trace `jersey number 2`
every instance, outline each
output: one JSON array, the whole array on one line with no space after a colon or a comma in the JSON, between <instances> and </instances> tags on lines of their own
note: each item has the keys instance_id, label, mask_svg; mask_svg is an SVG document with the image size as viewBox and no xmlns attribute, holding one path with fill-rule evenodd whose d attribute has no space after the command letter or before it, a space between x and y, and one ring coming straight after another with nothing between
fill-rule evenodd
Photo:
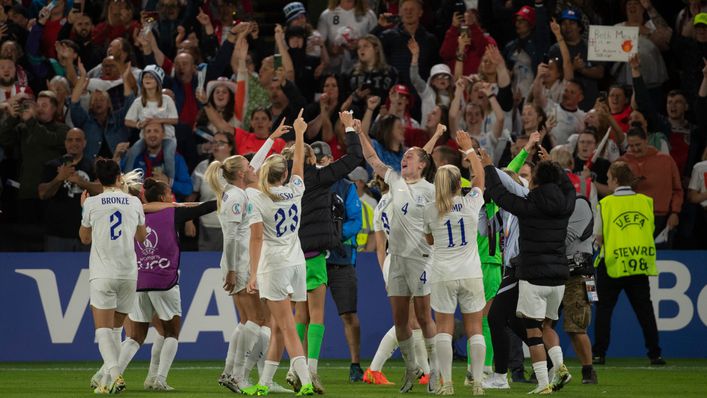
<instances>
[{"instance_id":1,"label":"jersey number 2","mask_svg":"<svg viewBox=\"0 0 707 398\"><path fill-rule=\"evenodd\" d=\"M111 240L117 240L122 234L122 230L119 228L122 224L122 215L120 211L116 211L110 215L110 236Z\"/></svg>"},{"instance_id":2,"label":"jersey number 2","mask_svg":"<svg viewBox=\"0 0 707 398\"><path fill-rule=\"evenodd\" d=\"M281 237L289 231L293 233L296 229L299 221L298 216L298 208L294 203L288 210L286 216L285 210L281 208L277 210L275 214L276 228L276 237ZM283 225L288 218L292 221L288 225Z\"/></svg>"}]
</instances>

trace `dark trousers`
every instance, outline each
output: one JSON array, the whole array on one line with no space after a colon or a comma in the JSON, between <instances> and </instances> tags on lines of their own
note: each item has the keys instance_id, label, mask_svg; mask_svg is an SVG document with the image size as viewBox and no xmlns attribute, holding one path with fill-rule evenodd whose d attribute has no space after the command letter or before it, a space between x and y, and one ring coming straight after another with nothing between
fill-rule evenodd
<instances>
[{"instance_id":1,"label":"dark trousers","mask_svg":"<svg viewBox=\"0 0 707 398\"><path fill-rule=\"evenodd\" d=\"M624 290L641 326L649 358L655 358L661 356L661 349L659 345L659 339L656 320L650 294L650 289L648 276L642 275L614 278L608 276L603 260L597 271L597 288L598 300L596 308L595 337L595 343L593 349L594 356L605 356L609 346L612 314L620 293Z\"/></svg>"},{"instance_id":2,"label":"dark trousers","mask_svg":"<svg viewBox=\"0 0 707 398\"><path fill-rule=\"evenodd\" d=\"M508 275L504 275L497 294L490 308L488 318L494 352L495 373L507 373L509 365L509 355L511 347L509 340L509 334L506 330L507 326L522 340L526 340L526 331L519 318L516 317L516 310L518 299L518 280ZM522 365L522 347L521 349L521 367ZM517 366L517 358L513 364Z\"/></svg>"}]
</instances>

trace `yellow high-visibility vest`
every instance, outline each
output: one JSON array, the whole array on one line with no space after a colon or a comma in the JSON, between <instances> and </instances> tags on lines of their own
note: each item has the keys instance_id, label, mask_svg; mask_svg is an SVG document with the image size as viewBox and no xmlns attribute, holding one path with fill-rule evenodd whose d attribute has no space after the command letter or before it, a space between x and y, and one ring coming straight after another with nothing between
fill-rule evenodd
<instances>
[{"instance_id":1,"label":"yellow high-visibility vest","mask_svg":"<svg viewBox=\"0 0 707 398\"><path fill-rule=\"evenodd\" d=\"M656 262L656 250L653 236L655 227L654 223L653 202L652 198L641 194L634 194L620 196L610 195L600 201L602 223L603 246L595 264L597 266L601 257L604 259L608 275L613 278L636 275L646 275L653 276L657 275Z\"/></svg>"},{"instance_id":2,"label":"yellow high-visibility vest","mask_svg":"<svg viewBox=\"0 0 707 398\"><path fill-rule=\"evenodd\" d=\"M370 205L363 200L361 200L362 222L362 228L358 233L356 237L357 245L357 250L360 252L364 250L366 246L369 236L373 231L373 214L374 210Z\"/></svg>"}]
</instances>

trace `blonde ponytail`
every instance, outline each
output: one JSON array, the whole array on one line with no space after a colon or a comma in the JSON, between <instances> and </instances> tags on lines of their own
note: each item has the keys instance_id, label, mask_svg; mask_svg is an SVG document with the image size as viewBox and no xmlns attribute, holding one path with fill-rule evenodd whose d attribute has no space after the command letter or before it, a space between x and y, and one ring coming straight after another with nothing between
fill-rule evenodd
<instances>
[{"instance_id":1,"label":"blonde ponytail","mask_svg":"<svg viewBox=\"0 0 707 398\"><path fill-rule=\"evenodd\" d=\"M281 181L287 172L287 164L285 158L282 156L277 154L273 154L266 159L259 171L259 182L260 190L269 197L272 201L278 201L281 199L270 191L272 185Z\"/></svg>"},{"instance_id":2,"label":"blonde ponytail","mask_svg":"<svg viewBox=\"0 0 707 398\"><path fill-rule=\"evenodd\" d=\"M139 197L142 189L143 179L143 171L140 169L135 169L122 175L122 182L121 187L122 191L128 194Z\"/></svg>"},{"instance_id":3,"label":"blonde ponytail","mask_svg":"<svg viewBox=\"0 0 707 398\"><path fill-rule=\"evenodd\" d=\"M213 192L215 193L217 202L217 207L220 211L223 193L225 192L225 187L221 179L223 179L228 183L234 185L238 176L239 171L244 173L249 164L246 158L240 155L235 155L227 158L222 162L215 160L209 165L204 175L204 179L209 185Z\"/></svg>"},{"instance_id":4,"label":"blonde ponytail","mask_svg":"<svg viewBox=\"0 0 707 398\"><path fill-rule=\"evenodd\" d=\"M461 174L459 168L453 165L444 165L439 168L436 173L434 182L435 188L435 204L438 210L440 218L451 211L454 197L459 194L461 187Z\"/></svg>"}]
</instances>

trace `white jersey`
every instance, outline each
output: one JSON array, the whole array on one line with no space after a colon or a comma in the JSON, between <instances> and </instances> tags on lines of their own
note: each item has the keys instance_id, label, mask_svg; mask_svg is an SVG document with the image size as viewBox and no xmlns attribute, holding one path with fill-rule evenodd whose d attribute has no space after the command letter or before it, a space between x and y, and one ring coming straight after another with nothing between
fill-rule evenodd
<instances>
[{"instance_id":1,"label":"white jersey","mask_svg":"<svg viewBox=\"0 0 707 398\"><path fill-rule=\"evenodd\" d=\"M338 6L333 10L325 9L319 17L317 29L325 40L329 43L334 43L337 36L342 34L347 27L350 32L352 38L358 39L369 33L377 25L377 18L375 14L372 10L368 10L364 16L356 16L356 9L346 10Z\"/></svg>"},{"instance_id":2,"label":"white jersey","mask_svg":"<svg viewBox=\"0 0 707 398\"><path fill-rule=\"evenodd\" d=\"M134 237L138 226L145 224L145 217L142 204L138 198L127 194L121 191L112 189L105 191L99 195L87 198L83 206L82 226L92 229L92 241L89 264L90 280L100 278L137 280L138 269L134 243Z\"/></svg>"},{"instance_id":3,"label":"white jersey","mask_svg":"<svg viewBox=\"0 0 707 398\"><path fill-rule=\"evenodd\" d=\"M293 175L287 185L271 188L271 192L282 200L274 202L266 193L259 192L251 197L248 207L249 224L263 223L264 232L263 247L261 253L261 259L258 269L258 274L289 267L304 264L305 260L298 235L302 213L301 212L301 201L305 188L303 180L299 176Z\"/></svg>"},{"instance_id":4,"label":"white jersey","mask_svg":"<svg viewBox=\"0 0 707 398\"><path fill-rule=\"evenodd\" d=\"M385 181L390 187L391 202L386 213L392 216L390 222L389 253L394 255L422 260L429 258L432 250L425 240L423 232L423 219L424 207L429 203L434 202L435 189L434 185L423 179L413 184L407 184L403 178L390 168L385 174Z\"/></svg>"},{"instance_id":5,"label":"white jersey","mask_svg":"<svg viewBox=\"0 0 707 398\"><path fill-rule=\"evenodd\" d=\"M429 282L440 282L482 277L481 265L477 242L477 229L479 218L479 213L484 203L483 194L481 190L475 187L465 197L457 196L453 199L452 211L441 217L434 203L430 203L425 207L424 218L424 233L433 235L434 241L431 272Z\"/></svg>"},{"instance_id":6,"label":"white jersey","mask_svg":"<svg viewBox=\"0 0 707 398\"><path fill-rule=\"evenodd\" d=\"M384 231L387 239L390 234L390 216L389 212L388 207L391 201L390 193L387 193L382 196L380 200L374 209L373 222L373 228L374 232Z\"/></svg>"},{"instance_id":7,"label":"white jersey","mask_svg":"<svg viewBox=\"0 0 707 398\"><path fill-rule=\"evenodd\" d=\"M223 251L220 264L221 268L224 272L242 270L248 270L249 258L249 252L250 228L248 224L248 218L247 212L248 199L245 191L237 187L227 184L227 188L223 194L221 207L218 213L218 219L220 223L223 234Z\"/></svg>"}]
</instances>

